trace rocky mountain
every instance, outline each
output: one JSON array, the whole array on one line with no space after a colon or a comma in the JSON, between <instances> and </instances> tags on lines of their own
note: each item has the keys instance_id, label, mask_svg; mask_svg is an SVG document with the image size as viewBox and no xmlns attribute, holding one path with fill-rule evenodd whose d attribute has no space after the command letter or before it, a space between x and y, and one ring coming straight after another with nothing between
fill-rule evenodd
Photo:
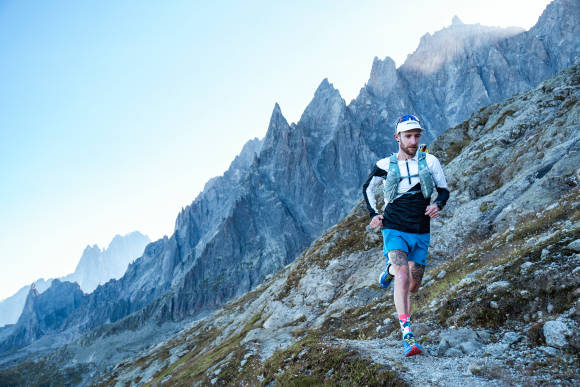
<instances>
[{"instance_id":1,"label":"rocky mountain","mask_svg":"<svg viewBox=\"0 0 580 387\"><path fill-rule=\"evenodd\" d=\"M62 324L40 340L0 358L0 363L11 364L67 342L72 344L56 352L65 357L72 353L94 373L152 343L191 317L198 318L256 287L269 275L285 267L325 230L334 225L347 214L360 198L360 188L373 162L393 149L392 130L394 120L402 113L411 111L421 116L428 129L427 141L465 119L475 109L537 84L543 74L547 77L578 58L580 50L577 17L579 4L573 1L559 0L551 4L540 18L537 25L528 32L464 25L456 19L452 26L423 40L418 50L398 70L387 60L374 62L371 78L358 97L348 105L328 80L322 82L298 123L288 124L279 106L275 105L265 139L251 141L224 175L210 181L201 195L178 215L174 234L147 246L142 257L131 264L122 278L99 287L62 320ZM445 52L444 62L425 71L414 66L450 41L456 41L455 45ZM8 342L15 328L10 332L0 330L0 342ZM466 139L452 143L452 149L460 150L470 141ZM98 356L87 356L90 347ZM57 344L41 346L51 340ZM76 342L72 340L89 331ZM446 256L436 251L434 256Z\"/></svg>"},{"instance_id":2,"label":"rocky mountain","mask_svg":"<svg viewBox=\"0 0 580 387\"><path fill-rule=\"evenodd\" d=\"M556 72L573 64L580 60L580 52L577 37L580 33L580 24L577 17L580 12L580 2L573 0L553 1L541 15L536 25L526 32L513 28L500 29L478 25L465 25L456 17L451 26L433 34L424 34L416 51L410 55L402 66L396 69L394 61L388 57L383 60L375 58L369 80L356 99L349 106L368 144L375 154L380 155L387 149L393 149L392 134L384 128L394 128L393 124L404 111L418 114L427 128L426 142L430 142L445 130L465 120L473 111L533 87Z\"/></svg>"},{"instance_id":3,"label":"rocky mountain","mask_svg":"<svg viewBox=\"0 0 580 387\"><path fill-rule=\"evenodd\" d=\"M123 236L116 235L106 249L102 250L96 245L86 247L74 272L58 279L62 281L77 282L84 293L91 293L97 286L105 283L111 279L118 279L123 275L129 263L141 256L145 247L151 240L146 236L136 231ZM21 314L27 298L30 292L31 285L26 285L12 296L0 302L0 326L16 323ZM40 294L50 287L53 279L39 279L33 283L36 293Z\"/></svg>"},{"instance_id":4,"label":"rocky mountain","mask_svg":"<svg viewBox=\"0 0 580 387\"><path fill-rule=\"evenodd\" d=\"M31 288L31 285L26 285L20 289L13 295L1 301L0 302L0 327L9 324L14 324L18 319L21 314L24 305ZM33 283L38 292L44 292L50 285L53 279L46 280L42 278Z\"/></svg>"},{"instance_id":5,"label":"rocky mountain","mask_svg":"<svg viewBox=\"0 0 580 387\"><path fill-rule=\"evenodd\" d=\"M15 331L10 335L0 345L0 351L6 351L16 347L21 347L29 344L52 332L60 330L63 320L75 309L86 302L86 296L82 291L77 283L69 282L62 282L55 278L49 288L44 292L42 298L34 286L32 287L27 297L26 302L17 323L13 326Z\"/></svg>"},{"instance_id":6,"label":"rocky mountain","mask_svg":"<svg viewBox=\"0 0 580 387\"><path fill-rule=\"evenodd\" d=\"M391 291L379 288L377 278L384 265L380 231L368 228L369 218L361 201L350 214L315 240L296 260L253 290L203 319L187 323L176 333L140 352L127 356L104 376L80 360L88 352L95 353L124 336L112 325L100 340L84 340L85 347L76 342L34 364L25 363L0 373L1 379L18 385L23 379L39 385L49 379L82 383L88 379L103 385L159 383L178 384L257 385L315 383L358 385L409 385L424 384L441 386L577 385L580 341L580 278L577 274L580 256L580 63L559 73L536 88L475 112L469 119L443 133L430 148L444 163L452 195L440 218L432 223L432 248L424 281L414 300L414 330L426 353L403 361L400 337Z\"/></svg>"}]
</instances>

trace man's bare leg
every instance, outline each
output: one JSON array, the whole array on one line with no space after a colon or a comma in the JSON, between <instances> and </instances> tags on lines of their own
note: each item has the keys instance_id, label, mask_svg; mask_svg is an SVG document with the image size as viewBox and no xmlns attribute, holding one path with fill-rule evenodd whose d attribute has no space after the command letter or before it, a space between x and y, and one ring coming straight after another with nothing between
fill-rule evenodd
<instances>
[{"instance_id":1,"label":"man's bare leg","mask_svg":"<svg viewBox=\"0 0 580 387\"><path fill-rule=\"evenodd\" d=\"M415 293L418 291L421 284L425 269L425 265L419 264L413 261L408 261L410 276L410 285L409 289L411 293Z\"/></svg>"},{"instance_id":2,"label":"man's bare leg","mask_svg":"<svg viewBox=\"0 0 580 387\"><path fill-rule=\"evenodd\" d=\"M411 314L412 308L411 297L411 293L417 293L421 284L425 268L425 265L418 264L413 261L408 261L409 273L410 274L409 279L409 291L407 295L408 299L408 306L409 314Z\"/></svg>"},{"instance_id":3,"label":"man's bare leg","mask_svg":"<svg viewBox=\"0 0 580 387\"><path fill-rule=\"evenodd\" d=\"M389 261L394 269L395 274L394 297L395 306L398 314L402 315L406 315L410 314L409 291L410 280L409 275L409 266L407 262L407 254L401 250L392 250L388 252Z\"/></svg>"},{"instance_id":4,"label":"man's bare leg","mask_svg":"<svg viewBox=\"0 0 580 387\"><path fill-rule=\"evenodd\" d=\"M410 316L411 308L411 302L410 293L418 290L424 270L424 266L415 263L407 260L407 254L400 250L393 250L388 253L391 267L394 267L395 276L394 299L403 338L403 345L405 356L410 356L420 354L422 350L412 334Z\"/></svg>"}]
</instances>

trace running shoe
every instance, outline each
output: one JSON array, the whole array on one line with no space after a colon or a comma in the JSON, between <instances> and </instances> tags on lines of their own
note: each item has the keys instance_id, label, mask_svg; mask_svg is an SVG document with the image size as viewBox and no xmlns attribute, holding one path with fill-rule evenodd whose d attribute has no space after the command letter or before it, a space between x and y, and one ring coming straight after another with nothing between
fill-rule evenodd
<instances>
[{"instance_id":1,"label":"running shoe","mask_svg":"<svg viewBox=\"0 0 580 387\"><path fill-rule=\"evenodd\" d=\"M413 356L414 355L420 354L422 353L422 349L418 343L417 343L413 334L412 333L408 333L403 340L403 345L405 357Z\"/></svg>"},{"instance_id":2,"label":"running shoe","mask_svg":"<svg viewBox=\"0 0 580 387\"><path fill-rule=\"evenodd\" d=\"M386 269L382 272L379 278L379 283L380 287L385 289L389 287L390 284L394 278L394 276L389 273L389 269L391 265L389 264Z\"/></svg>"}]
</instances>

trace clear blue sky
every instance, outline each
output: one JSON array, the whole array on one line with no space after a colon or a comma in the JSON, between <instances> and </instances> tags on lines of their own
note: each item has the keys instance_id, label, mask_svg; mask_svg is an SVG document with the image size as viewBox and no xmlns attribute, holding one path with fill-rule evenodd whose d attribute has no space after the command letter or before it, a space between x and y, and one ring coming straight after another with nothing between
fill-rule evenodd
<instances>
[{"instance_id":1,"label":"clear blue sky","mask_svg":"<svg viewBox=\"0 0 580 387\"><path fill-rule=\"evenodd\" d=\"M285 2L259 1L13 1L0 1L0 189L0 300L40 277L57 277L73 271L87 243L106 247L114 235L139 230L154 240L172 234L175 218L181 208L191 203L209 178L223 173L247 139L264 136L274 103L278 101L288 121L297 121L322 79L327 77L349 103L368 79L373 58L391 56L399 66L415 50L422 35L448 26L456 14L466 23L531 28L549 1L542 0L494 1L307 1Z\"/></svg>"}]
</instances>

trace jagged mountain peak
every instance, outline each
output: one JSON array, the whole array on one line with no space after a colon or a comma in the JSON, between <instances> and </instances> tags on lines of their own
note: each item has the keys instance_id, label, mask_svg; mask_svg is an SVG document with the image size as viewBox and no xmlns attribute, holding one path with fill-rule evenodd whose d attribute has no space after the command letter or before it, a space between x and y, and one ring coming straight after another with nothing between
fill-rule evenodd
<instances>
[{"instance_id":1,"label":"jagged mountain peak","mask_svg":"<svg viewBox=\"0 0 580 387\"><path fill-rule=\"evenodd\" d=\"M299 121L298 126L302 127L307 136L312 136L316 137L331 133L335 131L342 116L346 108L346 104L339 91L325 77L316 90L313 98L306 108Z\"/></svg>"},{"instance_id":2,"label":"jagged mountain peak","mask_svg":"<svg viewBox=\"0 0 580 387\"><path fill-rule=\"evenodd\" d=\"M454 25L462 25L464 24L461 20L456 14L452 19L452 24L451 22L452 27Z\"/></svg>"},{"instance_id":3,"label":"jagged mountain peak","mask_svg":"<svg viewBox=\"0 0 580 387\"><path fill-rule=\"evenodd\" d=\"M316 90L312 102L317 101L324 99L342 99L340 93L328 79L329 78L324 78L319 85Z\"/></svg>"},{"instance_id":4,"label":"jagged mountain peak","mask_svg":"<svg viewBox=\"0 0 580 387\"><path fill-rule=\"evenodd\" d=\"M579 41L577 37L580 33L580 24L579 20L580 10L580 1L576 0L556 0L550 3L539 18L537 23L530 29L529 34L538 40L533 48L536 50L543 48L545 51L545 61L550 63L551 67L562 68L571 66L580 61L580 53L578 49L578 44L571 44L572 41Z\"/></svg>"},{"instance_id":5,"label":"jagged mountain peak","mask_svg":"<svg viewBox=\"0 0 580 387\"><path fill-rule=\"evenodd\" d=\"M29 291L26 297L22 311L22 312L18 319L18 322L23 322L21 321L29 320L31 315L34 311L34 307L35 301L40 295L40 294L36 287L34 283L30 287Z\"/></svg>"},{"instance_id":6,"label":"jagged mountain peak","mask_svg":"<svg viewBox=\"0 0 580 387\"><path fill-rule=\"evenodd\" d=\"M91 261L98 260L98 258L102 253L103 252L97 244L92 245L94 246L87 245L83 252L81 257L75 269L75 272L78 272L84 265L88 265L86 264Z\"/></svg>"},{"instance_id":7,"label":"jagged mountain peak","mask_svg":"<svg viewBox=\"0 0 580 387\"><path fill-rule=\"evenodd\" d=\"M282 114L281 108L278 102L275 102L274 109L273 107L272 115L277 114L283 115Z\"/></svg>"},{"instance_id":8,"label":"jagged mountain peak","mask_svg":"<svg viewBox=\"0 0 580 387\"><path fill-rule=\"evenodd\" d=\"M267 132L264 138L263 146L262 147L264 150L272 147L280 140L281 136L287 137L287 133L291 130L291 128L283 114L281 109L278 103L276 102L271 115L269 123Z\"/></svg>"},{"instance_id":9,"label":"jagged mountain peak","mask_svg":"<svg viewBox=\"0 0 580 387\"><path fill-rule=\"evenodd\" d=\"M518 34L524 32L523 28L515 27L506 27L508 28L483 26L479 24L470 24L458 23L459 19L454 18L451 26L442 29L433 34L427 33L422 36L418 47L414 53L409 55L404 63L401 67L407 70L417 71L426 74L431 74L437 71L445 64L459 57L467 51L471 52L481 47Z\"/></svg>"},{"instance_id":10,"label":"jagged mountain peak","mask_svg":"<svg viewBox=\"0 0 580 387\"><path fill-rule=\"evenodd\" d=\"M372 66L369 80L366 85L370 90L374 94L382 97L386 97L396 84L398 77L395 63L393 59L387 56L384 60L381 60L377 57L374 58Z\"/></svg>"},{"instance_id":11,"label":"jagged mountain peak","mask_svg":"<svg viewBox=\"0 0 580 387\"><path fill-rule=\"evenodd\" d=\"M538 19L538 22L530 30L544 30L546 31L552 28L560 29L563 23L575 22L576 29L580 28L578 21L578 17L580 10L580 2L576 0L554 0L547 6Z\"/></svg>"},{"instance_id":12,"label":"jagged mountain peak","mask_svg":"<svg viewBox=\"0 0 580 387\"><path fill-rule=\"evenodd\" d=\"M334 90L333 84L329 82L328 78L324 78L321 82L317 88L315 92L315 95L320 92L322 92L325 90Z\"/></svg>"},{"instance_id":13,"label":"jagged mountain peak","mask_svg":"<svg viewBox=\"0 0 580 387\"><path fill-rule=\"evenodd\" d=\"M89 254L100 253L101 251L100 247L96 244L92 245L87 245L84 250L83 252L83 256L85 254Z\"/></svg>"},{"instance_id":14,"label":"jagged mountain peak","mask_svg":"<svg viewBox=\"0 0 580 387\"><path fill-rule=\"evenodd\" d=\"M282 112L280 105L276 102L272 111L269 124L268 130L273 127L280 128L284 128L289 127L288 123Z\"/></svg>"},{"instance_id":15,"label":"jagged mountain peak","mask_svg":"<svg viewBox=\"0 0 580 387\"><path fill-rule=\"evenodd\" d=\"M109 246L114 243L117 243L120 239L121 241L122 236L119 234L115 234L115 235L111 241L109 245Z\"/></svg>"},{"instance_id":16,"label":"jagged mountain peak","mask_svg":"<svg viewBox=\"0 0 580 387\"><path fill-rule=\"evenodd\" d=\"M108 246L103 252L109 250L117 248L131 241L141 240L145 240L149 241L149 237L143 234L138 231L134 231L124 235L116 234L111 241Z\"/></svg>"}]
</instances>

